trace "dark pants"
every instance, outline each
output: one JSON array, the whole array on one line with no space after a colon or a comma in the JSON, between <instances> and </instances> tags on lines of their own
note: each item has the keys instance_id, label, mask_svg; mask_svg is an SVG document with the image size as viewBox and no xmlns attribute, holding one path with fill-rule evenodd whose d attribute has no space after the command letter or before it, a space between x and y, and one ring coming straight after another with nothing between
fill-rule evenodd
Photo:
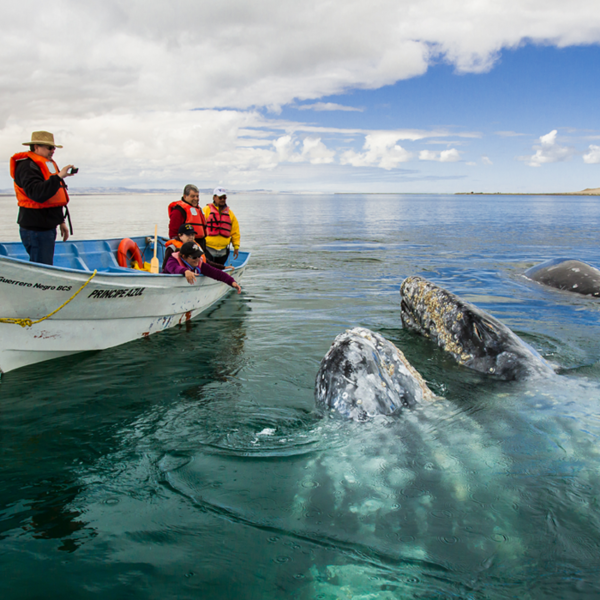
<instances>
[{"instance_id":1,"label":"dark pants","mask_svg":"<svg viewBox=\"0 0 600 600\"><path fill-rule=\"evenodd\" d=\"M207 248L205 252L207 259L208 259L218 264L225 265L226 262L229 256L230 250L228 246L226 253L222 256L218 256L214 257L215 256L211 255L210 250Z\"/></svg>"},{"instance_id":2,"label":"dark pants","mask_svg":"<svg viewBox=\"0 0 600 600\"><path fill-rule=\"evenodd\" d=\"M30 257L30 262L34 262L49 265L53 265L53 259L57 232L55 228L50 230L40 231L36 231L20 228L20 237L25 248Z\"/></svg>"}]
</instances>

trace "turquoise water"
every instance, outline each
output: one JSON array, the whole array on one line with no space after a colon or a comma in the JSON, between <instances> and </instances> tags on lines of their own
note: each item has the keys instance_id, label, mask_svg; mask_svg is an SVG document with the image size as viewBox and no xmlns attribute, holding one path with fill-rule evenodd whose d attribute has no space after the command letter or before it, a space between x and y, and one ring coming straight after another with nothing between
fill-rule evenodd
<instances>
[{"instance_id":1,"label":"turquoise water","mask_svg":"<svg viewBox=\"0 0 600 600\"><path fill-rule=\"evenodd\" d=\"M69 598L598 598L600 458L600 303L596 300L546 289L522 279L521 272L542 260L567 255L599 266L600 201L594 198L526 196L354 195L239 195L229 199L241 225L243 249L253 252L240 296L231 295L192 324L106 351L79 355L10 372L0 382L0 596L5 599L62 597ZM404 276L420 274L494 314L561 369L554 380L516 383L495 382L459 367L437 347L401 328L399 287ZM360 424L316 417L312 390L319 363L337 334L356 324L375 330L399 346L441 399L389 420ZM74 197L72 213L78 239L152 234L154 222L140 223L139 214L157 221L165 234L167 195ZM1 198L1 233L4 240L17 239L13 199Z\"/></svg>"}]
</instances>

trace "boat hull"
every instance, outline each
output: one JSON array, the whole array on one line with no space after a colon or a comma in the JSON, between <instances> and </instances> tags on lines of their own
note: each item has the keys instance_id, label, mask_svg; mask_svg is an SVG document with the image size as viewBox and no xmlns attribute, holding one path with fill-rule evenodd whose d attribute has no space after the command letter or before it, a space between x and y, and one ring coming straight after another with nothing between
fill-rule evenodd
<instances>
[{"instance_id":1,"label":"boat hull","mask_svg":"<svg viewBox=\"0 0 600 600\"><path fill-rule=\"evenodd\" d=\"M163 330L188 321L209 308L233 289L221 282L202 276L197 277L196 284L190 285L182 276L149 274L128 269L116 274L98 272L81 291L53 316L29 327L23 327L18 324L0 322L0 372L4 373L28 365L80 352L107 349ZM9 318L39 320L54 311L71 297L93 274L88 271L51 267L0 256L0 317ZM241 255L232 276L239 282L247 265L248 254Z\"/></svg>"}]
</instances>

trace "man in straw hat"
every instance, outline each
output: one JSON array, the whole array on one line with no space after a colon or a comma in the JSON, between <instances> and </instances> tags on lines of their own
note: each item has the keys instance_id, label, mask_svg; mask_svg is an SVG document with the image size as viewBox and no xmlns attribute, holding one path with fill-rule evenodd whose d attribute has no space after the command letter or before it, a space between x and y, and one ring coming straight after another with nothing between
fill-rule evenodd
<instances>
[{"instance_id":1,"label":"man in straw hat","mask_svg":"<svg viewBox=\"0 0 600 600\"><path fill-rule=\"evenodd\" d=\"M59 170L57 165L52 158L56 148L63 148L55 143L53 134L45 131L32 132L31 141L22 144L30 148L30 152L19 152L10 158L10 172L13 179L19 208L17 221L20 227L20 235L24 246L30 257L30 261L45 264L52 265L56 235L56 229L59 225L63 241L68 240L69 230L64 220L68 213L67 205L69 198L64 179L74 174L72 165L68 165Z\"/></svg>"}]
</instances>

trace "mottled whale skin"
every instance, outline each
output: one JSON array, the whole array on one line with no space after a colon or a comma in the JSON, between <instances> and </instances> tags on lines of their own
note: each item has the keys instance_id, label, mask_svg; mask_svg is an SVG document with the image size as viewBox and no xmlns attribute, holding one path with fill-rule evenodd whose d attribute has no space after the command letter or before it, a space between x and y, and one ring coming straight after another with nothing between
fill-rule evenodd
<instances>
[{"instance_id":1,"label":"mottled whale skin","mask_svg":"<svg viewBox=\"0 0 600 600\"><path fill-rule=\"evenodd\" d=\"M317 408L324 412L336 412L345 417L357 421L364 421L377 415L392 415L397 413L404 407L410 407L424 400L432 400L434 396L419 373L413 368L398 348L382 336L365 328L358 327L346 331L336 337L329 351L322 360L316 377L315 390L315 400Z\"/></svg>"},{"instance_id":2,"label":"mottled whale skin","mask_svg":"<svg viewBox=\"0 0 600 600\"><path fill-rule=\"evenodd\" d=\"M572 259L559 258L546 261L527 270L523 275L529 279L554 288L579 294L600 297L600 270L580 261Z\"/></svg>"},{"instance_id":3,"label":"mottled whale skin","mask_svg":"<svg viewBox=\"0 0 600 600\"><path fill-rule=\"evenodd\" d=\"M534 376L548 376L554 373L553 369L538 353L498 320L475 306L421 277L413 276L403 281L401 288L401 315L403 326L433 340L443 349L450 353L459 364L469 368L507 381L524 379Z\"/></svg>"}]
</instances>

